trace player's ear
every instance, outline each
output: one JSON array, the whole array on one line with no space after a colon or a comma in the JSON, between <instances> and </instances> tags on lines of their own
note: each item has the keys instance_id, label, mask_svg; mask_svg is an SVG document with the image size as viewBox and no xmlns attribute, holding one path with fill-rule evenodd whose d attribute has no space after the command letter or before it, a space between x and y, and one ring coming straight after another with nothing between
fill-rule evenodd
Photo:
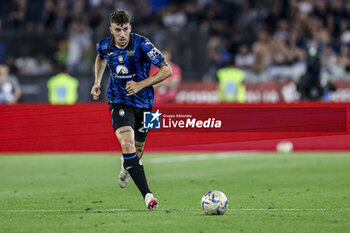
<instances>
[{"instance_id":1,"label":"player's ear","mask_svg":"<svg viewBox=\"0 0 350 233\"><path fill-rule=\"evenodd\" d=\"M131 32L132 29L132 25L130 23L129 28Z\"/></svg>"},{"instance_id":2,"label":"player's ear","mask_svg":"<svg viewBox=\"0 0 350 233\"><path fill-rule=\"evenodd\" d=\"M113 31L112 26L109 26L110 33L113 34Z\"/></svg>"}]
</instances>

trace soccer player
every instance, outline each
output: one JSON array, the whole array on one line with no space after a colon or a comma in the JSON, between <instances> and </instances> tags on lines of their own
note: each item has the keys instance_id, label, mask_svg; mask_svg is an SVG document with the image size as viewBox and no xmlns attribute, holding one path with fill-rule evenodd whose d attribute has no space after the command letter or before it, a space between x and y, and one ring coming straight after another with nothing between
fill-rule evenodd
<instances>
[{"instance_id":1,"label":"soccer player","mask_svg":"<svg viewBox=\"0 0 350 233\"><path fill-rule=\"evenodd\" d=\"M118 10L111 13L110 18L110 31L112 36L98 42L96 47L97 51L97 55L95 63L95 82L91 91L94 100L98 100L101 93L100 86L103 74L107 63L110 68L110 73L108 94L112 123L116 136L120 143L123 152L121 169L118 179L119 186L122 188L126 187L131 176L144 198L146 203L146 208L152 209L158 206L158 201L153 195L148 186L143 166L141 160L148 131L143 128L143 111L151 111L153 105L154 93L152 85L159 83L172 75L172 71L170 67L160 51L151 43L149 39L135 33L131 33L131 29L130 18L127 11L122 10ZM160 69L157 73L149 78L149 72L151 63Z\"/></svg>"}]
</instances>

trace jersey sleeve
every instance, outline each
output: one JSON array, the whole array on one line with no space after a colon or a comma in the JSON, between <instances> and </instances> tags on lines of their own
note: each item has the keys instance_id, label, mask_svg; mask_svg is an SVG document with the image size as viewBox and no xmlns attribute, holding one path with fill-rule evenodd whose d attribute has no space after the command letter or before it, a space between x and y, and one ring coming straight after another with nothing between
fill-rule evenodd
<instances>
[{"instance_id":1,"label":"jersey sleeve","mask_svg":"<svg viewBox=\"0 0 350 233\"><path fill-rule=\"evenodd\" d=\"M104 58L103 53L102 55L102 50L101 45L102 41L99 41L96 45L96 49L98 56L101 56L99 57Z\"/></svg>"},{"instance_id":2,"label":"jersey sleeve","mask_svg":"<svg viewBox=\"0 0 350 233\"><path fill-rule=\"evenodd\" d=\"M164 57L160 50L159 50L147 39L145 39L141 44L141 48L143 52L149 61L155 66L159 68L161 64L165 61Z\"/></svg>"}]
</instances>

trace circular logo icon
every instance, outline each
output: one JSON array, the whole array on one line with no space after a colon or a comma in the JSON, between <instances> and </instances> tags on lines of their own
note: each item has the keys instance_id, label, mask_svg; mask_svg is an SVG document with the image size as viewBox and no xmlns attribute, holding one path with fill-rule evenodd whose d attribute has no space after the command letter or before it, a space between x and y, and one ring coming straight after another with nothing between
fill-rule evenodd
<instances>
[{"instance_id":1,"label":"circular logo icon","mask_svg":"<svg viewBox=\"0 0 350 233\"><path fill-rule=\"evenodd\" d=\"M116 68L116 73L119 75L125 75L129 73L129 71L127 67L123 65L118 65Z\"/></svg>"},{"instance_id":2,"label":"circular logo icon","mask_svg":"<svg viewBox=\"0 0 350 233\"><path fill-rule=\"evenodd\" d=\"M119 115L123 117L125 115L125 111L122 109L119 110Z\"/></svg>"}]
</instances>

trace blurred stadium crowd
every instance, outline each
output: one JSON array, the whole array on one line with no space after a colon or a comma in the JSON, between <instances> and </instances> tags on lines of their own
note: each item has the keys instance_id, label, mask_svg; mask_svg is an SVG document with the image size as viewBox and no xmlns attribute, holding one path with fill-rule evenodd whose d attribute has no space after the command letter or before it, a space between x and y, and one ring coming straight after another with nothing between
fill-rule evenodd
<instances>
[{"instance_id":1,"label":"blurred stadium crowd","mask_svg":"<svg viewBox=\"0 0 350 233\"><path fill-rule=\"evenodd\" d=\"M173 61L180 66L183 72L183 80L196 80L213 81L217 70L234 60L236 65L245 70L247 82L288 79L298 80L306 71L306 61L310 50L320 57L322 66L322 76L331 79L345 79L349 77L350 63L350 1L341 0L188 0L53 0L9 0L0 2L0 61L10 65L12 73L30 75L55 74L57 65L66 65L69 71L76 74L92 74L96 42L104 37L109 36L108 27L109 13L116 9L127 9L132 17L133 30L150 38L158 48L170 50L173 55Z\"/></svg>"}]
</instances>

